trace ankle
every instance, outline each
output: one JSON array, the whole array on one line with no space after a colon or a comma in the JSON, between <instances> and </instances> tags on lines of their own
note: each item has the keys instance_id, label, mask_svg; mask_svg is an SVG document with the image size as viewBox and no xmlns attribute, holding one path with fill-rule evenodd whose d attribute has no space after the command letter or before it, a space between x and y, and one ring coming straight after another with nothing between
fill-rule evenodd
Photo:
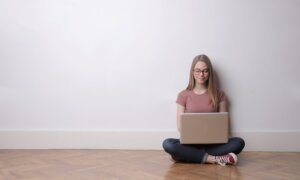
<instances>
[{"instance_id":1,"label":"ankle","mask_svg":"<svg viewBox=\"0 0 300 180\"><path fill-rule=\"evenodd\" d=\"M206 160L205 163L214 164L216 163L216 156L208 155Z\"/></svg>"}]
</instances>

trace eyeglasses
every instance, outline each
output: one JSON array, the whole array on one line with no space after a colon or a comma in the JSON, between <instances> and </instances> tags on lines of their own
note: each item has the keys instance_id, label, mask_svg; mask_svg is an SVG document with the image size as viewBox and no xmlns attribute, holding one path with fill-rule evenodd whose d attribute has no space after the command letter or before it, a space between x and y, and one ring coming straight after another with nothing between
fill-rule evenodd
<instances>
[{"instance_id":1,"label":"eyeglasses","mask_svg":"<svg viewBox=\"0 0 300 180\"><path fill-rule=\"evenodd\" d=\"M209 73L209 69L207 69L201 70L197 68L198 69L194 69L194 73L197 74L203 73L204 74L208 74Z\"/></svg>"}]
</instances>

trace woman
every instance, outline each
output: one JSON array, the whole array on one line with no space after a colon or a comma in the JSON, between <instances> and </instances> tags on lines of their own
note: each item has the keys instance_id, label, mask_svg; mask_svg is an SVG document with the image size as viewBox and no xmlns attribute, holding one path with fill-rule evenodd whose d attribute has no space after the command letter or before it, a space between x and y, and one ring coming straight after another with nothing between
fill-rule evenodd
<instances>
[{"instance_id":1,"label":"woman","mask_svg":"<svg viewBox=\"0 0 300 180\"><path fill-rule=\"evenodd\" d=\"M181 113L189 113L212 112L227 112L227 107L226 98L224 92L218 89L216 85L213 68L210 59L205 55L198 55L193 60L190 71L189 83L187 88L179 93L177 99L177 126L180 133L179 117ZM202 163L207 163L225 165L235 165L237 162L237 158L236 154L239 154L245 146L244 140L240 138L237 137L229 139L228 143L222 144L209 144L195 145L197 144L186 145L180 144L179 139L167 138L163 143L163 147L165 151L171 155L173 160L179 162Z\"/></svg>"}]
</instances>

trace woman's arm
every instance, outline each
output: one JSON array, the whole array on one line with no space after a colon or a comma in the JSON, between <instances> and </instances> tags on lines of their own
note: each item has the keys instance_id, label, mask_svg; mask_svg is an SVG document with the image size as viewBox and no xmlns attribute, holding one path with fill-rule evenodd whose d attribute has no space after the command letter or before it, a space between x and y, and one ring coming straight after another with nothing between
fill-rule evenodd
<instances>
[{"instance_id":1,"label":"woman's arm","mask_svg":"<svg viewBox=\"0 0 300 180\"><path fill-rule=\"evenodd\" d=\"M220 102L219 105L219 112L228 112L227 105L227 103L225 99L224 101Z\"/></svg>"},{"instance_id":2,"label":"woman's arm","mask_svg":"<svg viewBox=\"0 0 300 180\"><path fill-rule=\"evenodd\" d=\"M179 119L180 121L180 114L184 113L185 107L179 104L177 104L177 126L179 133L181 128L180 127Z\"/></svg>"}]
</instances>

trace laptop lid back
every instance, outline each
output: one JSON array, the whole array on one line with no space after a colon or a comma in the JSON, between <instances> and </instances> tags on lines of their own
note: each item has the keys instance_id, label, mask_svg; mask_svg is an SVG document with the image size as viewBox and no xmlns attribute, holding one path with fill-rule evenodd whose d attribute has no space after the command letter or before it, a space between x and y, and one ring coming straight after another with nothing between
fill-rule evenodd
<instances>
[{"instance_id":1,"label":"laptop lid back","mask_svg":"<svg viewBox=\"0 0 300 180\"><path fill-rule=\"evenodd\" d=\"M181 144L207 144L224 143L228 142L229 134L229 120L227 112L219 112L215 113L184 113L180 115L180 125L181 129L180 136L180 140Z\"/></svg>"}]
</instances>

